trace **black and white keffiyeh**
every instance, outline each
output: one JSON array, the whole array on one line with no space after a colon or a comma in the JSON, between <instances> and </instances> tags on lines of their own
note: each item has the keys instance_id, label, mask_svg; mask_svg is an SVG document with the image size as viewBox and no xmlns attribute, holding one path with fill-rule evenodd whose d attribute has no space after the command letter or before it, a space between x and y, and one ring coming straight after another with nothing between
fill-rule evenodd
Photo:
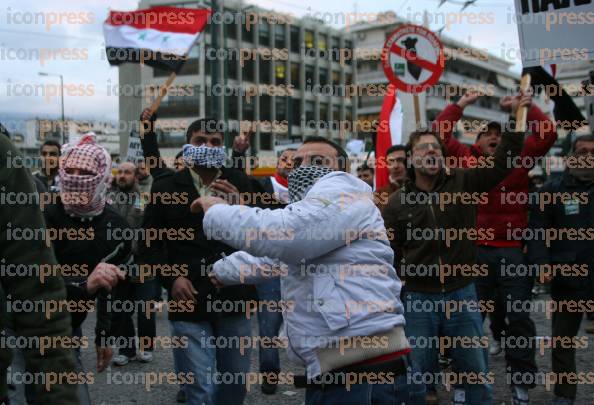
<instances>
[{"instance_id":1,"label":"black and white keffiyeh","mask_svg":"<svg viewBox=\"0 0 594 405\"><path fill-rule=\"evenodd\" d=\"M227 155L224 147L209 147L205 145L196 146L188 144L183 146L182 155L187 166L191 167L195 166L219 169L223 167L227 158Z\"/></svg>"},{"instance_id":2,"label":"black and white keffiyeh","mask_svg":"<svg viewBox=\"0 0 594 405\"><path fill-rule=\"evenodd\" d=\"M289 202L294 203L303 199L307 193L317 181L318 179L334 171L329 168L313 165L315 166L301 166L292 170L288 177L288 184Z\"/></svg>"}]
</instances>

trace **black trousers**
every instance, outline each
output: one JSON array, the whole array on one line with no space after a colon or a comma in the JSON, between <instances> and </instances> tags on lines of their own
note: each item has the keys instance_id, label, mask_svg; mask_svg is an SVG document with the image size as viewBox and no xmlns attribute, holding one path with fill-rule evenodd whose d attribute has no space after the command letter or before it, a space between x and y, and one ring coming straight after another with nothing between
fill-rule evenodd
<instances>
[{"instance_id":1,"label":"black trousers","mask_svg":"<svg viewBox=\"0 0 594 405\"><path fill-rule=\"evenodd\" d=\"M557 311L552 313L552 335L555 343L552 349L552 370L560 379L554 388L554 395L575 399L577 391L577 384L568 384L567 380L561 380L561 373L576 373L576 357L575 359L576 349L571 345L559 344L561 337L569 337L570 339L577 336L584 313L580 312Z\"/></svg>"},{"instance_id":2,"label":"black trousers","mask_svg":"<svg viewBox=\"0 0 594 405\"><path fill-rule=\"evenodd\" d=\"M488 274L484 277L478 277L475 283L479 300L491 301L495 304L495 308L499 307L501 313L495 315L495 327L504 325L507 318L507 325L503 327L505 331L505 359L510 372L511 383L527 387L534 387L533 383L526 384L521 382L534 382L535 374L537 370L535 359L536 345L535 339L536 331L534 323L530 318L529 305L520 304L531 300L534 277L527 275L517 275L515 267L525 263L522 248L508 248L486 247L478 247L477 260L478 265L488 265Z\"/></svg>"}]
</instances>

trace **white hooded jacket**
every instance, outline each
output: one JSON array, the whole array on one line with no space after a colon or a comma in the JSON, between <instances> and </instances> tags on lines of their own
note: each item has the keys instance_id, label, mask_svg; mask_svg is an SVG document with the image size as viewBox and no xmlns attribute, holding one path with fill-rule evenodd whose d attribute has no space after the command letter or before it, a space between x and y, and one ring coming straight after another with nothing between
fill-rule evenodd
<instances>
[{"instance_id":1,"label":"white hooded jacket","mask_svg":"<svg viewBox=\"0 0 594 405\"><path fill-rule=\"evenodd\" d=\"M215 205L209 209L203 220L204 231L207 237L223 241L239 251L215 263L213 271L223 284L256 283L272 273L281 276L281 295L289 310L283 311L285 330L289 343L289 357L307 366L308 376L313 377L327 370L321 369L318 353L321 348L336 347L341 337L365 336L376 335L404 325L403 307L399 298L401 285L393 266L393 254L380 212L374 204L371 187L352 175L342 172L331 172L317 181L302 200L281 209L272 210L233 205Z\"/></svg>"}]
</instances>

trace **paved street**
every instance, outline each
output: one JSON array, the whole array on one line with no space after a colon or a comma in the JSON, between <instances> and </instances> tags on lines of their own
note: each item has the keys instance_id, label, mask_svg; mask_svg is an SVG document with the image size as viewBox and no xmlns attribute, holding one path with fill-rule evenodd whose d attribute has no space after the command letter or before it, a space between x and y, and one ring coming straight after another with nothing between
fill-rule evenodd
<instances>
[{"instance_id":1,"label":"paved street","mask_svg":"<svg viewBox=\"0 0 594 405\"><path fill-rule=\"evenodd\" d=\"M153 405L164 405L175 404L175 396L178 388L167 383L153 387L150 391L146 391L141 384L133 384L121 385L107 384L108 373L112 373L112 377L121 378L114 373L126 372L130 374L125 377L131 379L132 375L139 376L148 371L164 372L173 371L171 350L158 349L155 354L155 360L149 364L141 364L134 362L122 368L114 367L96 379L96 383L90 387L91 396L97 405L128 405L132 404ZM281 405L303 404L304 391L286 385L281 387L275 396L265 396L260 392L259 387L255 387L249 393L245 404L250 405L260 404ZM509 389L503 382L498 382L494 388L495 399L494 404L511 404L511 399ZM578 371L587 371L592 370L592 361L594 354L588 349L578 350ZM594 404L594 388L591 384L578 387L578 396L576 404ZM494 371L497 381L505 381L505 364L503 355L490 358L490 368ZM531 392L532 404L549 404L552 397L552 392L546 392L544 386L538 386ZM543 313L532 313L537 325L538 336L547 336L550 332L550 321L546 321ZM538 355L538 362L539 370L543 372L550 372L550 350L546 350L544 356ZM83 361L87 370L95 370L94 352L86 349L83 353ZM157 335L168 335L168 325L163 313L158 318ZM283 370L301 374L302 370L298 367L290 366L284 353L280 353ZM89 318L85 327L86 334L92 331L94 320ZM443 404L448 403L449 394L442 389L440 395ZM257 353L252 353L252 370L257 370ZM585 335L583 328L587 323L583 322L580 335ZM258 333L254 328L254 334Z\"/></svg>"}]
</instances>

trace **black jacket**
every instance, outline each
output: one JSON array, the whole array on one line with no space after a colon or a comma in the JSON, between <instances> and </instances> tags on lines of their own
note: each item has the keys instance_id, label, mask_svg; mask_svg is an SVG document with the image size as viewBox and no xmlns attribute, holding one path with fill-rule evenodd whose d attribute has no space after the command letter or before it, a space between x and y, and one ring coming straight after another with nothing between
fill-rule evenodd
<instances>
[{"instance_id":1,"label":"black jacket","mask_svg":"<svg viewBox=\"0 0 594 405\"><path fill-rule=\"evenodd\" d=\"M581 271L555 275L551 285L551 292L554 299L594 299L594 184L584 184L566 172L563 176L554 179L548 182L540 189L538 194L541 198L545 195L556 196L557 202L543 205L544 210L540 211L539 204L532 204L530 212L529 227L532 232L527 237L529 263L541 265L560 265L587 266L587 272ZM545 229L569 230L559 237L550 240L550 248L541 236L532 237L539 229L541 234ZM565 202L561 201L562 193L567 193ZM569 232L578 234L572 236Z\"/></svg>"},{"instance_id":2,"label":"black jacket","mask_svg":"<svg viewBox=\"0 0 594 405\"><path fill-rule=\"evenodd\" d=\"M59 200L57 203L47 206L44 213L47 229L54 229L58 232L62 230L62 236L53 241L53 247L58 263L70 266L71 270L70 274L63 273L63 277L66 285L68 300L81 302L95 300L80 284L85 282L88 276L101 261L119 266L131 263L131 240L123 240L129 236L118 231L130 228L124 219L111 206L107 205L102 213L89 221L83 221L66 213L63 205ZM112 314L109 312L108 305L111 296L104 291L98 294L97 303L96 344L102 336L110 336ZM78 310L71 312L73 329L77 329L86 317L86 312ZM65 230L70 230L68 235Z\"/></svg>"},{"instance_id":3,"label":"black jacket","mask_svg":"<svg viewBox=\"0 0 594 405\"><path fill-rule=\"evenodd\" d=\"M188 168L168 176L161 177L153 183L151 202L146 206L143 228L161 231L169 231L171 235L158 238L149 244L140 244L141 257L151 266L165 265L164 270L169 265L177 265L177 269L186 268L188 278L198 292L196 305L188 312L189 306L180 304L179 310L174 311L169 308L169 319L176 321L200 321L211 320L220 315L227 315L245 312L245 301L255 299L256 295L253 286L242 285L226 287L218 290L211 283L208 276L212 264L226 254L234 252L232 248L220 242L208 239L202 229L203 213L192 213L189 205L199 197ZM245 174L235 169L222 168L221 179L226 179L242 192L252 192L251 182ZM168 291L171 301L171 289L178 276L183 275L176 271L172 274L164 271L157 274L162 284ZM219 313L212 304L218 300L235 302L234 311Z\"/></svg>"}]
</instances>

